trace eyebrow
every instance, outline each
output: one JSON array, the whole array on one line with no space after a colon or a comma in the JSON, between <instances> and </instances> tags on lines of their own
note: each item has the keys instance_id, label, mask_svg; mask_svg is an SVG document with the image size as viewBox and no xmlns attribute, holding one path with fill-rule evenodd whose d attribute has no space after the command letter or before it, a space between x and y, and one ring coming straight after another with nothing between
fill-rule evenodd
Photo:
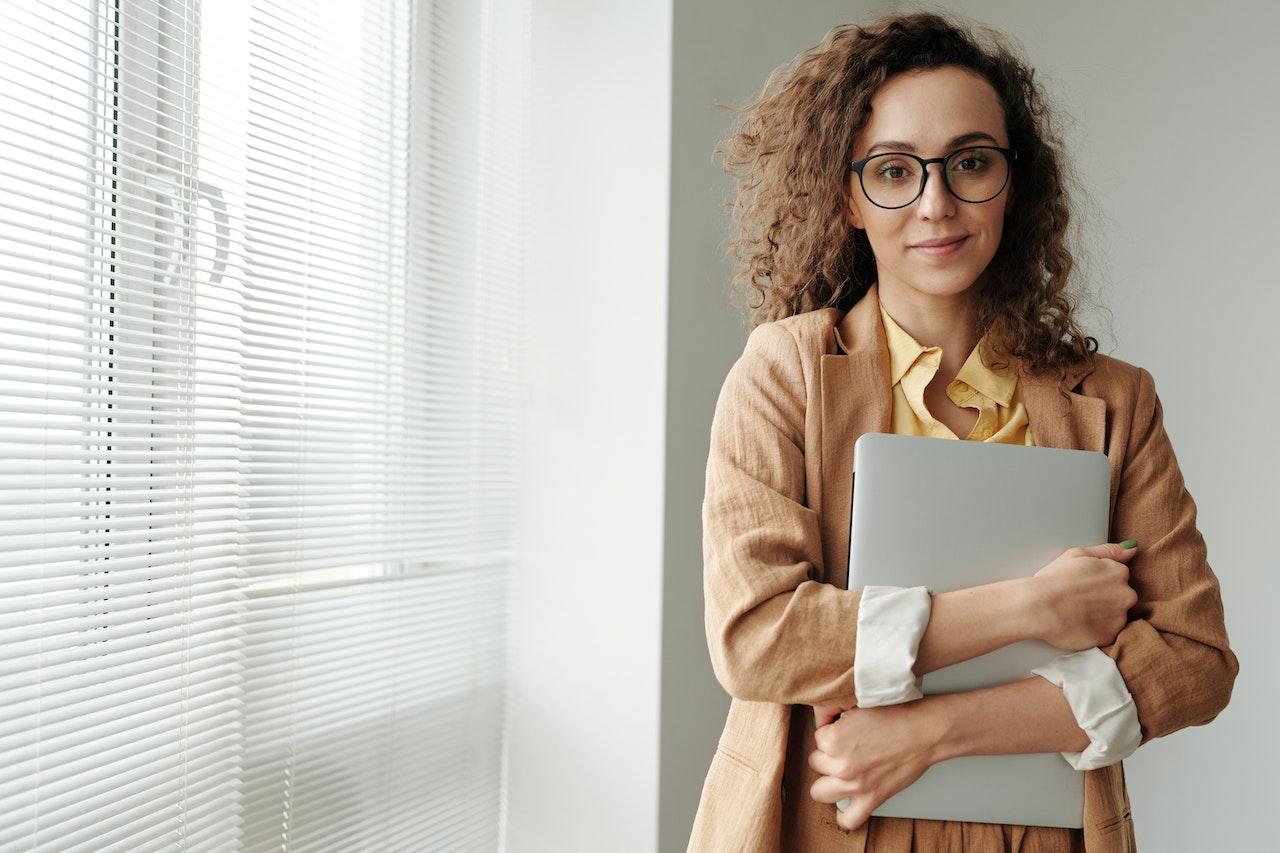
<instances>
[{"instance_id":1,"label":"eyebrow","mask_svg":"<svg viewBox=\"0 0 1280 853\"><path fill-rule=\"evenodd\" d=\"M917 149L911 142L891 140L876 142L867 151L867 156L879 149L916 153ZM950 149L971 142L979 140L988 140L998 145L998 141L992 136L984 132L970 132L953 138L946 146Z\"/></svg>"}]
</instances>

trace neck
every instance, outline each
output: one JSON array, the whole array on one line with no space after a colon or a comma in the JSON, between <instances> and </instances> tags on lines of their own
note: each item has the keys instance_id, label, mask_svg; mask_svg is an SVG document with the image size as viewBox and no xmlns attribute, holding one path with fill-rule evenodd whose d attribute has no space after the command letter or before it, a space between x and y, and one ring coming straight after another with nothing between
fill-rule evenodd
<instances>
[{"instance_id":1,"label":"neck","mask_svg":"<svg viewBox=\"0 0 1280 853\"><path fill-rule=\"evenodd\" d=\"M954 294L932 294L908 287L881 282L876 285L883 308L897 324L924 347L941 347L943 353L938 374L953 378L980 339L975 330L971 292L972 288Z\"/></svg>"}]
</instances>

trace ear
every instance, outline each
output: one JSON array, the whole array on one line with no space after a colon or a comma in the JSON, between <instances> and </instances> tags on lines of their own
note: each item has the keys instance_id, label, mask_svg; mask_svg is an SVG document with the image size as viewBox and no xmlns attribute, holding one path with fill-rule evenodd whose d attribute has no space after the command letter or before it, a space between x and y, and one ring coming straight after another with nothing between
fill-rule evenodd
<instances>
[{"instance_id":1,"label":"ear","mask_svg":"<svg viewBox=\"0 0 1280 853\"><path fill-rule=\"evenodd\" d=\"M847 220L852 227L859 230L864 230L864 225L861 216L857 210L851 196L846 196L846 216Z\"/></svg>"}]
</instances>

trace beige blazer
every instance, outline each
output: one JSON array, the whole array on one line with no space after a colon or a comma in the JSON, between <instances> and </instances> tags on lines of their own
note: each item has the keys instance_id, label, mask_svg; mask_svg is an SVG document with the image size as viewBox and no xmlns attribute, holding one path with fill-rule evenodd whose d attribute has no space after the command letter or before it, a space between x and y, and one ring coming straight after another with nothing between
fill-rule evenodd
<instances>
[{"instance_id":1,"label":"beige blazer","mask_svg":"<svg viewBox=\"0 0 1280 853\"><path fill-rule=\"evenodd\" d=\"M705 625L713 671L733 700L706 778L688 850L724 853L780 853L781 796L790 714L814 705L855 706L853 670L860 591L846 589L854 441L865 432L892 432L888 351L874 289L846 313L830 307L757 326L726 378L714 412L703 509ZM1206 546L1162 419L1162 408L1149 371L1099 353L1095 369L1079 368L1068 378L1069 399L1062 399L1054 376L1033 376L1017 365L1029 419L1038 446L1105 451L1111 463L1110 541L1137 538L1140 550L1128 562L1131 584L1140 597L1117 641L1102 650L1114 659L1136 703L1143 742L1213 720L1228 703L1240 664L1229 646L1218 582L1206 559ZM1085 772L1084 831L1088 853L1133 851L1135 843L1122 762ZM864 851L866 826L850 834L850 853Z\"/></svg>"}]
</instances>

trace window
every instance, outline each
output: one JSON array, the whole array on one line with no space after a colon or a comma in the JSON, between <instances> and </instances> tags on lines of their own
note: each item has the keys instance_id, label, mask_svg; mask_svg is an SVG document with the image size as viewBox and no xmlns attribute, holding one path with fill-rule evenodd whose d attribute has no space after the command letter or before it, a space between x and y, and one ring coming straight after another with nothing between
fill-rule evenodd
<instances>
[{"instance_id":1,"label":"window","mask_svg":"<svg viewBox=\"0 0 1280 853\"><path fill-rule=\"evenodd\" d=\"M447 850L497 848L505 681L506 592L516 565L514 533L523 397L519 340L528 0L470 2L231 0L32 0L9 6L0 36L0 171L0 562L0 848L42 850Z\"/></svg>"}]
</instances>

